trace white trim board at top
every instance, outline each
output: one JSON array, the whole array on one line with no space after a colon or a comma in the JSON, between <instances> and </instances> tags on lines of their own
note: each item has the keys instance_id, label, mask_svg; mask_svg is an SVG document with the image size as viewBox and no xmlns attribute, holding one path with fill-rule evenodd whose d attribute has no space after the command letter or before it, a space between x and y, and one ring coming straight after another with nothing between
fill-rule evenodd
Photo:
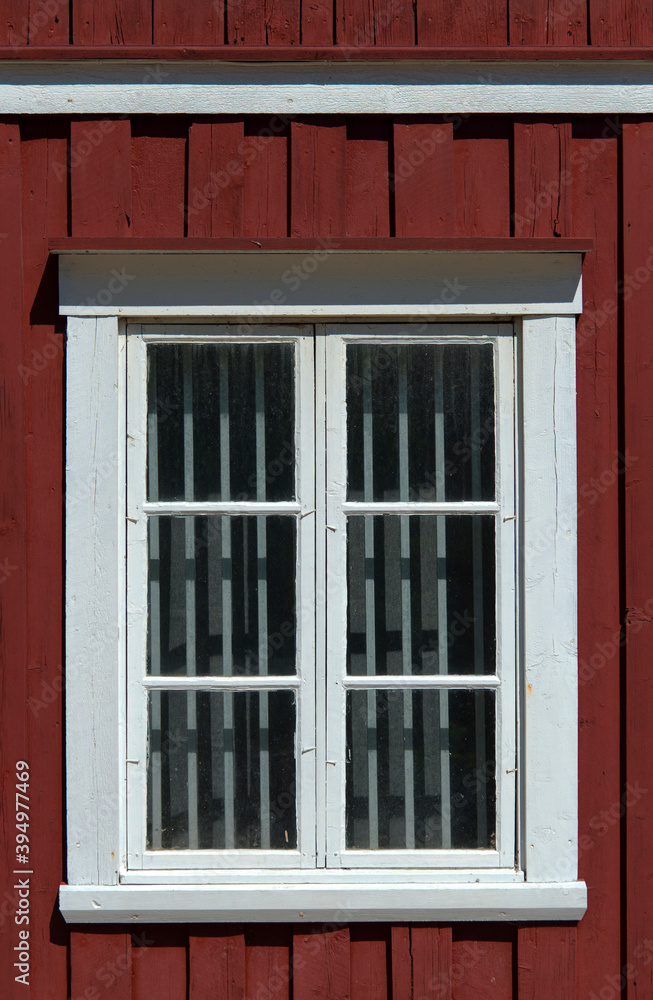
<instances>
[{"instance_id":1,"label":"white trim board at top","mask_svg":"<svg viewBox=\"0 0 653 1000\"><path fill-rule=\"evenodd\" d=\"M338 61L271 63L120 60L0 61L0 114L268 114L285 116L299 114L449 114L498 113L595 114L648 113L653 105L653 61L454 60Z\"/></svg>"},{"instance_id":2,"label":"white trim board at top","mask_svg":"<svg viewBox=\"0 0 653 1000\"><path fill-rule=\"evenodd\" d=\"M397 318L544 315L574 315L582 312L581 253L404 252L326 251L186 254L128 253L61 254L59 258L60 314L70 316L166 317L171 316L232 318L242 324L261 319L386 319Z\"/></svg>"}]
</instances>

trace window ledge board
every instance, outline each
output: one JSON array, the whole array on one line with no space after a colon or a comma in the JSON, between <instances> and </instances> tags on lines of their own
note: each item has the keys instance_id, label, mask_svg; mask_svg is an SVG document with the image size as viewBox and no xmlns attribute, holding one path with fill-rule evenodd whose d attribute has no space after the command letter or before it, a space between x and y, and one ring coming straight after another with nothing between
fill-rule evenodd
<instances>
[{"instance_id":1,"label":"window ledge board","mask_svg":"<svg viewBox=\"0 0 653 1000\"><path fill-rule=\"evenodd\" d=\"M61 886L59 896L60 909L67 923L165 922L225 922L243 920L261 922L307 922L321 921L348 922L382 920L421 921L579 921L587 909L587 887L582 881L552 883L494 883L455 885L449 883L395 884L302 885L298 884L257 885L93 886Z\"/></svg>"}]
</instances>

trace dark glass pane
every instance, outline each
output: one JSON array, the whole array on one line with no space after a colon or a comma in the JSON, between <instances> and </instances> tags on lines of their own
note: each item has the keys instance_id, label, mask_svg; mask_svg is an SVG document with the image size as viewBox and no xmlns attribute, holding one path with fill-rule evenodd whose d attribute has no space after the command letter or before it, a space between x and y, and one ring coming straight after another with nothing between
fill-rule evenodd
<instances>
[{"instance_id":1,"label":"dark glass pane","mask_svg":"<svg viewBox=\"0 0 653 1000\"><path fill-rule=\"evenodd\" d=\"M493 345L354 345L347 346L348 499L355 501L452 501L493 499L495 491Z\"/></svg>"},{"instance_id":2,"label":"dark glass pane","mask_svg":"<svg viewBox=\"0 0 653 1000\"><path fill-rule=\"evenodd\" d=\"M150 500L216 500L292 500L295 494L294 441L294 344L246 344L151 345L148 350L149 367L148 380L149 419L148 424L148 496Z\"/></svg>"},{"instance_id":3,"label":"dark glass pane","mask_svg":"<svg viewBox=\"0 0 653 1000\"><path fill-rule=\"evenodd\" d=\"M296 520L293 516L218 517L151 517L148 524L150 557L148 673L168 675L294 674L296 670Z\"/></svg>"},{"instance_id":4,"label":"dark glass pane","mask_svg":"<svg viewBox=\"0 0 653 1000\"><path fill-rule=\"evenodd\" d=\"M495 524L493 515L357 515L348 517L347 595L348 599L347 668L349 674L494 674L496 657L495 588Z\"/></svg>"},{"instance_id":5,"label":"dark glass pane","mask_svg":"<svg viewBox=\"0 0 653 1000\"><path fill-rule=\"evenodd\" d=\"M294 691L252 692L150 692L147 844L149 849L293 849L297 846L296 823L296 712Z\"/></svg>"},{"instance_id":6,"label":"dark glass pane","mask_svg":"<svg viewBox=\"0 0 653 1000\"><path fill-rule=\"evenodd\" d=\"M347 694L346 847L357 849L488 849L496 847L495 738L495 694L491 691L405 691L395 690L351 691Z\"/></svg>"}]
</instances>

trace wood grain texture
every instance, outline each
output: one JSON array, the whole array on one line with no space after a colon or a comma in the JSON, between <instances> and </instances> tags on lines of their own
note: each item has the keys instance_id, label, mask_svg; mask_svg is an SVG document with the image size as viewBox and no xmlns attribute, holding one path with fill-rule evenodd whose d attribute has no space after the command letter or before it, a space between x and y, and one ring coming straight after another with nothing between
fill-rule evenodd
<instances>
[{"instance_id":1,"label":"wood grain texture","mask_svg":"<svg viewBox=\"0 0 653 1000\"><path fill-rule=\"evenodd\" d=\"M15 0L2 0L0 7L0 43L15 46L36 46L49 48L68 45L69 33L69 0Z\"/></svg>"},{"instance_id":2,"label":"wood grain texture","mask_svg":"<svg viewBox=\"0 0 653 1000\"><path fill-rule=\"evenodd\" d=\"M625 760L625 784L616 814L625 813L626 961L632 970L627 989L628 1000L640 1000L653 994L653 972L651 934L653 923L653 900L650 887L653 876L653 841L650 834L653 815L653 755L649 752L653 701L653 668L650 650L653 639L653 545L650 526L651 492L653 485L653 440L651 436L653 377L653 347L648 333L653 302L653 214L653 122L623 125L623 161L624 373L624 442L628 453L638 459L625 473L625 543L626 659L625 692L626 705Z\"/></svg>"},{"instance_id":3,"label":"wood grain texture","mask_svg":"<svg viewBox=\"0 0 653 1000\"><path fill-rule=\"evenodd\" d=\"M411 929L409 924L393 924L390 928L390 939L389 943L390 955L390 973L389 978L391 986L391 995L394 1000L412 1000L412 968L411 945Z\"/></svg>"},{"instance_id":4,"label":"wood grain texture","mask_svg":"<svg viewBox=\"0 0 653 1000\"><path fill-rule=\"evenodd\" d=\"M16 868L15 807L16 761L25 761L28 755L26 597L26 487L24 457L25 416L24 407L24 386L21 370L24 363L22 209L22 170L19 126L15 123L0 123L0 263L3 279L0 289L3 319L3 335L0 339L0 440L2 444L3 461L0 467L0 607L0 715L3 737L0 743L0 769L2 793L0 863L2 900L8 904L3 911L3 932L0 936L0 958L4 970L11 970L14 960L13 914L19 899L12 871ZM24 996L29 991L5 972L4 979L8 1000Z\"/></svg>"},{"instance_id":5,"label":"wood grain texture","mask_svg":"<svg viewBox=\"0 0 653 1000\"><path fill-rule=\"evenodd\" d=\"M511 198L510 124L502 119L489 121L472 117L459 123L454 133L455 213L455 234L460 237L509 237L511 230L510 210Z\"/></svg>"},{"instance_id":6,"label":"wood grain texture","mask_svg":"<svg viewBox=\"0 0 653 1000\"><path fill-rule=\"evenodd\" d=\"M173 0L153 0L152 9L152 39L154 45L221 45L224 41L224 13L223 4L214 0L193 0L192 4L181 4Z\"/></svg>"},{"instance_id":7,"label":"wood grain texture","mask_svg":"<svg viewBox=\"0 0 653 1000\"><path fill-rule=\"evenodd\" d=\"M244 195L244 216L243 227L244 235L254 238L265 237L283 237L288 235L287 177L288 165L288 130L286 122L277 115L270 119L251 118L246 122L243 149Z\"/></svg>"},{"instance_id":8,"label":"wood grain texture","mask_svg":"<svg viewBox=\"0 0 653 1000\"><path fill-rule=\"evenodd\" d=\"M485 1000L489 996L494 1000L513 1000L513 966L516 932L513 926L462 924L453 926L451 981L453 1000Z\"/></svg>"},{"instance_id":9,"label":"wood grain texture","mask_svg":"<svg viewBox=\"0 0 653 1000\"><path fill-rule=\"evenodd\" d=\"M389 928L382 924L355 924L350 927L350 954L351 1000L385 1000L390 994L391 986L388 975L389 967L388 942Z\"/></svg>"},{"instance_id":10,"label":"wood grain texture","mask_svg":"<svg viewBox=\"0 0 653 1000\"><path fill-rule=\"evenodd\" d=\"M409 0L339 0L336 9L336 39L338 45L368 47L378 45L404 46L413 45L415 41L415 23L414 4Z\"/></svg>"},{"instance_id":11,"label":"wood grain texture","mask_svg":"<svg viewBox=\"0 0 653 1000\"><path fill-rule=\"evenodd\" d=\"M68 132L67 123L36 118L23 125L21 148L23 191L23 269L25 316L24 384L25 388L26 561L28 740L28 758L32 763L30 798L31 867L37 874L31 894L31 985L34 995L66 994L68 933L57 907L57 891L63 876L63 691L63 591L61 572L63 561L63 325L57 314L57 264L49 258L48 236L56 232L67 234L67 185L56 176L56 167L66 160Z\"/></svg>"},{"instance_id":12,"label":"wood grain texture","mask_svg":"<svg viewBox=\"0 0 653 1000\"><path fill-rule=\"evenodd\" d=\"M302 0L301 11L301 38L302 46L331 46L334 42L334 0Z\"/></svg>"},{"instance_id":13,"label":"wood grain texture","mask_svg":"<svg viewBox=\"0 0 653 1000\"><path fill-rule=\"evenodd\" d=\"M501 46L507 44L507 16L505 0L463 0L454 4L447 0L416 0L417 46Z\"/></svg>"},{"instance_id":14,"label":"wood grain texture","mask_svg":"<svg viewBox=\"0 0 653 1000\"><path fill-rule=\"evenodd\" d=\"M169 237L184 235L185 198L185 163L187 138L185 125L166 118L152 119L144 117L132 122L132 220L131 231L134 236Z\"/></svg>"},{"instance_id":15,"label":"wood grain texture","mask_svg":"<svg viewBox=\"0 0 653 1000\"><path fill-rule=\"evenodd\" d=\"M205 929L200 933L195 933L195 928L191 929L188 952L189 984L188 1000L245 1000L245 940L242 926L236 925L224 925Z\"/></svg>"},{"instance_id":16,"label":"wood grain texture","mask_svg":"<svg viewBox=\"0 0 653 1000\"><path fill-rule=\"evenodd\" d=\"M362 117L348 120L347 126L346 207L348 236L391 236L390 225L390 127L384 120Z\"/></svg>"},{"instance_id":17,"label":"wood grain texture","mask_svg":"<svg viewBox=\"0 0 653 1000\"><path fill-rule=\"evenodd\" d=\"M346 208L343 193L346 183L346 156L347 152L346 125L341 118L293 119L291 126L291 226L290 233L291 237L322 236L340 236L346 232Z\"/></svg>"},{"instance_id":18,"label":"wood grain texture","mask_svg":"<svg viewBox=\"0 0 653 1000\"><path fill-rule=\"evenodd\" d=\"M590 0L589 6L590 18L590 40L593 46L615 46L619 45L646 46L653 44L653 7L650 0L641 3L636 0Z\"/></svg>"},{"instance_id":19,"label":"wood grain texture","mask_svg":"<svg viewBox=\"0 0 653 1000\"><path fill-rule=\"evenodd\" d=\"M395 120L393 127L393 146L394 160L391 182L394 200L395 233L399 237L453 236L455 215L453 125L449 122L442 123L419 120L405 121Z\"/></svg>"},{"instance_id":20,"label":"wood grain texture","mask_svg":"<svg viewBox=\"0 0 653 1000\"><path fill-rule=\"evenodd\" d=\"M132 944L130 934L116 929L95 928L87 930L73 930L70 936L70 979L71 989L70 996L76 998L94 995L101 996L107 1000L132 1000Z\"/></svg>"},{"instance_id":21,"label":"wood grain texture","mask_svg":"<svg viewBox=\"0 0 653 1000\"><path fill-rule=\"evenodd\" d=\"M576 125L572 142L573 202L573 234L593 237L595 250L585 258L583 269L583 313L577 325L577 412L579 441L578 466L579 499L578 514L579 602L579 787L579 874L588 884L590 908L578 928L578 996L588 996L620 968L620 823L600 824L600 814L620 799L620 680L621 634L619 590L619 499L626 463L619 444L618 351L619 327L617 282L619 229L618 140L613 130L601 124Z\"/></svg>"},{"instance_id":22,"label":"wood grain texture","mask_svg":"<svg viewBox=\"0 0 653 1000\"><path fill-rule=\"evenodd\" d=\"M152 41L152 6L150 0L108 0L99 4L91 0L74 0L72 10L73 44L78 45L149 45Z\"/></svg>"},{"instance_id":23,"label":"wood grain texture","mask_svg":"<svg viewBox=\"0 0 653 1000\"><path fill-rule=\"evenodd\" d=\"M291 978L292 967L290 959L292 936L292 928L287 925L268 926L252 926L246 930L246 1000L288 1000L292 994Z\"/></svg>"},{"instance_id":24,"label":"wood grain texture","mask_svg":"<svg viewBox=\"0 0 653 1000\"><path fill-rule=\"evenodd\" d=\"M588 44L587 6L586 0L509 0L509 44L528 46L579 46Z\"/></svg>"},{"instance_id":25,"label":"wood grain texture","mask_svg":"<svg viewBox=\"0 0 653 1000\"><path fill-rule=\"evenodd\" d=\"M140 939L143 943L139 950L138 957L134 956L131 1000L150 1000L154 997L158 1000L187 1000L187 956L189 935L188 929L158 925L150 926L144 925L139 931Z\"/></svg>"},{"instance_id":26,"label":"wood grain texture","mask_svg":"<svg viewBox=\"0 0 653 1000\"><path fill-rule=\"evenodd\" d=\"M293 964L293 1000L350 1000L350 941L348 928L325 929L308 927L295 927L292 946Z\"/></svg>"},{"instance_id":27,"label":"wood grain texture","mask_svg":"<svg viewBox=\"0 0 653 1000\"><path fill-rule=\"evenodd\" d=\"M243 166L244 126L242 121L194 122L189 129L187 207L187 233L190 238L213 237L234 237L243 235L244 203L244 170Z\"/></svg>"},{"instance_id":28,"label":"wood grain texture","mask_svg":"<svg viewBox=\"0 0 653 1000\"><path fill-rule=\"evenodd\" d=\"M552 122L521 123L514 124L514 236L566 236L570 234L571 218L571 124Z\"/></svg>"},{"instance_id":29,"label":"wood grain texture","mask_svg":"<svg viewBox=\"0 0 653 1000\"><path fill-rule=\"evenodd\" d=\"M520 1000L549 1000L554 997L558 1000L577 1000L576 985L576 927L567 925L522 926L518 931L517 940L517 995Z\"/></svg>"},{"instance_id":30,"label":"wood grain texture","mask_svg":"<svg viewBox=\"0 0 653 1000\"><path fill-rule=\"evenodd\" d=\"M70 176L71 206L71 228L73 236L129 236L132 212L131 150L131 124L129 120L104 119L100 120L75 120L71 122L71 134L68 165ZM65 186L65 176L60 165L57 169L57 181Z\"/></svg>"},{"instance_id":31,"label":"wood grain texture","mask_svg":"<svg viewBox=\"0 0 653 1000\"><path fill-rule=\"evenodd\" d=\"M230 45L257 46L298 46L300 42L300 0L288 0L283 4L271 0L231 0L226 5L226 24L227 40Z\"/></svg>"}]
</instances>

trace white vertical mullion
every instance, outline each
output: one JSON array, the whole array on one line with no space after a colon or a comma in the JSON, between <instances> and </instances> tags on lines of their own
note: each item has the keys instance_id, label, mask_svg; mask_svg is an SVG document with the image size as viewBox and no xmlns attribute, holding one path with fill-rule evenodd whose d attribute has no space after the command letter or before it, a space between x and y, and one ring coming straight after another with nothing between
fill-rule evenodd
<instances>
[{"instance_id":1,"label":"white vertical mullion","mask_svg":"<svg viewBox=\"0 0 653 1000\"><path fill-rule=\"evenodd\" d=\"M404 674L412 674L412 647L410 552L410 524L408 515L400 515L400 550L402 670ZM405 815L405 848L415 848L414 770L412 692L404 691L403 696L403 711ZM398 354L399 499L406 502L409 498L408 407L406 347L399 347Z\"/></svg>"},{"instance_id":2,"label":"white vertical mullion","mask_svg":"<svg viewBox=\"0 0 653 1000\"><path fill-rule=\"evenodd\" d=\"M233 672L233 606L232 581L231 517L221 516L221 576L223 676L230 676ZM233 700L232 692L224 692L223 697L224 755L224 815L225 849L233 849L235 845ZM223 502L231 499L230 471L229 349L220 345L220 402L219 425L220 459L220 495Z\"/></svg>"},{"instance_id":3,"label":"white vertical mullion","mask_svg":"<svg viewBox=\"0 0 653 1000\"><path fill-rule=\"evenodd\" d=\"M473 630L474 662L475 673L484 674L484 629L482 523L479 516L473 516L472 521L472 564L474 625ZM475 785L477 789L477 846L483 847L487 829L487 818L485 728L485 693L476 691L475 696L475 739L477 779ZM478 349L472 347L470 353L471 439L472 443L471 464L471 477L472 497L479 500L481 489L479 367Z\"/></svg>"},{"instance_id":4,"label":"white vertical mullion","mask_svg":"<svg viewBox=\"0 0 653 1000\"><path fill-rule=\"evenodd\" d=\"M438 653L438 673L448 674L447 595L446 558L446 516L437 516L436 523ZM449 728L449 693L443 690L439 695L440 709L440 782L442 829L442 848L451 848L451 814ZM435 358L434 371L435 421L435 482L437 502L445 502L445 449L444 416L443 353L442 346L435 346L434 351Z\"/></svg>"},{"instance_id":5,"label":"white vertical mullion","mask_svg":"<svg viewBox=\"0 0 653 1000\"><path fill-rule=\"evenodd\" d=\"M346 669L347 616L346 569L347 547L347 521L343 510L347 480L346 453L346 365L345 342L332 326L325 338L326 377L321 376L326 388L326 493L326 521L325 525L327 582L326 604L327 610L326 647L327 713L326 719L327 741L327 754L325 763L327 806L327 866L342 866L342 852L346 845L346 694L343 682Z\"/></svg>"},{"instance_id":6,"label":"white vertical mullion","mask_svg":"<svg viewBox=\"0 0 653 1000\"><path fill-rule=\"evenodd\" d=\"M186 517L184 521L185 527L185 598L186 620L186 676L196 676L196 590L195 529L195 517ZM198 814L197 732L196 693L188 690L187 695L187 722L188 744L187 758L188 774L188 845L191 850L199 847ZM190 345L182 348L183 360L184 493L186 500L194 500L193 400L192 349Z\"/></svg>"},{"instance_id":7,"label":"white vertical mullion","mask_svg":"<svg viewBox=\"0 0 653 1000\"><path fill-rule=\"evenodd\" d=\"M324 447L319 460L316 451L316 430L315 343L311 327L306 329L295 345L295 407L296 419L295 452L297 497L302 511L297 520L297 577L296 581L297 663L301 686L298 692L296 748L297 758L297 801L298 847L301 853L301 865L308 867L325 867L325 792L324 785L325 733L324 636L316 643L316 619L319 615L318 602L324 605L323 588L320 584L316 600L316 582L319 578L316 571L316 468L320 466L323 478ZM318 433L323 438L325 421L317 415ZM323 580L325 571L322 537L321 569ZM316 727L316 713L322 724ZM324 523L324 511L321 503L321 518ZM321 771L317 766L321 758Z\"/></svg>"},{"instance_id":8,"label":"white vertical mullion","mask_svg":"<svg viewBox=\"0 0 653 1000\"><path fill-rule=\"evenodd\" d=\"M149 582L149 623L150 671L152 675L161 675L160 641L160 546L159 517L151 517L148 522L149 552L148 578ZM152 848L162 847L162 798L161 721L161 694L151 694L150 722L151 728L150 764L151 778L151 808ZM159 493L158 480L158 428L156 392L152 392L152 398L148 399L146 454L148 482L148 500L158 500ZM151 350L149 361L152 384L156 386L156 352ZM156 563L156 573L151 572ZM157 743L160 749L153 749Z\"/></svg>"},{"instance_id":9,"label":"white vertical mullion","mask_svg":"<svg viewBox=\"0 0 653 1000\"><path fill-rule=\"evenodd\" d=\"M372 516L364 516L365 599L366 671L368 675L376 675L375 588L375 581L373 573L374 555L374 521ZM369 842L370 849L378 848L379 829L377 735L376 691L372 690L367 692L368 788ZM373 429L371 361L368 348L364 356L363 373L363 444L364 500L373 501Z\"/></svg>"},{"instance_id":10,"label":"white vertical mullion","mask_svg":"<svg viewBox=\"0 0 653 1000\"><path fill-rule=\"evenodd\" d=\"M129 327L126 346L127 362L127 608L128 661L127 668L127 799L128 868L142 868L146 843L147 815L148 698L143 682L147 668L148 581L148 519L142 512L146 494L147 441L147 349L137 327Z\"/></svg>"},{"instance_id":11,"label":"white vertical mullion","mask_svg":"<svg viewBox=\"0 0 653 1000\"><path fill-rule=\"evenodd\" d=\"M256 518L257 556L258 675L266 675L268 671L267 578L267 527L265 515ZM260 804L261 848L270 849L270 785L269 762L269 701L267 692L261 691L259 695L259 739L263 744L259 751L260 759ZM266 501L265 403L264 392L264 364L261 345L254 349L255 365L255 441L256 463L256 500Z\"/></svg>"}]
</instances>

